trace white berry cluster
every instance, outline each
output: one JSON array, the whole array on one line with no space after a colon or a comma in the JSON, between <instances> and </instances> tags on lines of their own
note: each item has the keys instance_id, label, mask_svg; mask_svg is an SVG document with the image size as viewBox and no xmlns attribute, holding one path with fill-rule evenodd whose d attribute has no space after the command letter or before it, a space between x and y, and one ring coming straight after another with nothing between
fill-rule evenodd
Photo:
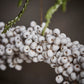
<instances>
[{"instance_id":1,"label":"white berry cluster","mask_svg":"<svg viewBox=\"0 0 84 84\"><path fill-rule=\"evenodd\" d=\"M66 34L59 32L61 31L57 28L56 28L53 30L47 28L45 32L45 36L42 36L42 31L45 26L45 25L44 21L41 26L37 25L35 21L33 21L30 23L30 27L26 28L25 26L18 26L11 28L7 32L2 34L3 29L5 24L2 22L0 22L0 68L1 70L5 70L7 65L11 68L15 68L16 70L20 70L22 69L21 62L22 64L25 60L26 63L36 62L35 63L44 61L44 62L49 64L52 68L54 68L56 73L56 77L55 79L57 84L70 84L77 80L78 84L84 84L84 45L79 44L79 42L77 41L71 42L71 40L70 38L66 36Z\"/></svg>"}]
</instances>

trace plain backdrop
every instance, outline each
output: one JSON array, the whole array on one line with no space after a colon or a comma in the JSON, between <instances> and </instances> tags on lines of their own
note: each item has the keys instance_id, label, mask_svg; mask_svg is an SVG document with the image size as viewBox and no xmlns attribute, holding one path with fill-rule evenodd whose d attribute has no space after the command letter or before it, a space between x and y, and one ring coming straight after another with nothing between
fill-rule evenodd
<instances>
[{"instance_id":1,"label":"plain backdrop","mask_svg":"<svg viewBox=\"0 0 84 84\"><path fill-rule=\"evenodd\" d=\"M61 10L61 8L54 14L51 20L51 22L49 26L49 28L53 29L57 27L58 28L63 32L67 34L67 36L68 36L73 40L71 41L77 40L82 44L84 44L84 0L68 0L67 9L67 10L64 14ZM51 69L49 65L44 63L35 63L37 64L33 63L29 64L23 63L23 67L22 71L16 71L15 69L11 69L9 68L5 71L0 71L0 84L56 84L55 79L56 73L55 75L54 69ZM30 0L30 2L27 8L27 9L21 19L22 20L15 25L24 25L28 27L30 23L30 21L35 20L40 26L40 0ZM21 9L22 8L17 8L17 4L18 0L0 0L0 21L4 21L6 23L10 20L14 18L19 12ZM54 4L56 0L43 0L43 21L46 21L44 17L46 13L46 12L50 6L51 7Z\"/></svg>"}]
</instances>

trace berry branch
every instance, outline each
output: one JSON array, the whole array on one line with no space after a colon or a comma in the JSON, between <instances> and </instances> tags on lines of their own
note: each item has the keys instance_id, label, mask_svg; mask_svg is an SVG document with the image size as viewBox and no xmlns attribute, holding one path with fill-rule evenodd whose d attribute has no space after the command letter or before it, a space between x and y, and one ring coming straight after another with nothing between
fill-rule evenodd
<instances>
[{"instance_id":1,"label":"berry branch","mask_svg":"<svg viewBox=\"0 0 84 84\"><path fill-rule=\"evenodd\" d=\"M29 27L21 26L17 26L11 29L10 29L14 23L15 24L18 20L19 21L25 10L29 2L29 0L26 0L26 1L21 12L19 14L15 19L8 22L8 24L2 23L4 22L0 22L0 58L0 70L6 70L7 66L6 65L7 63L10 68L14 68L19 71L22 70L22 65L20 65L24 62L28 63L35 62L35 63L40 62L44 62L50 65L50 67L55 69L56 76L55 80L57 84L73 84L71 83L78 84L84 84L84 45L79 43L79 41L74 41L72 42L70 38L65 35L67 34L61 32L58 28L55 28L54 30L47 28L53 15L58 9L61 5L63 11L67 10L66 9L66 5L68 0L57 0L57 3L49 9L46 15L46 26L44 22L43 24L42 22L41 27L34 21L31 22ZM19 8L22 4L22 1L24 0L19 0L18 4ZM48 29L47 30L45 36L41 36L44 35L46 28ZM4 28L4 24L5 26L5 30ZM3 33L5 34L2 34L2 32L3 30ZM7 31L8 30L10 31Z\"/></svg>"},{"instance_id":2,"label":"berry branch","mask_svg":"<svg viewBox=\"0 0 84 84\"><path fill-rule=\"evenodd\" d=\"M42 34L43 36L47 27L48 27L53 14L57 11L60 6L62 5L63 12L64 10L65 12L67 0L57 0L57 1L54 6L53 6L50 8L49 9L47 12L45 17L47 21L46 20L46 24L42 32Z\"/></svg>"},{"instance_id":3,"label":"berry branch","mask_svg":"<svg viewBox=\"0 0 84 84\"><path fill-rule=\"evenodd\" d=\"M45 36L42 36L42 29L43 29L45 24L43 22L41 28L35 21L31 21L30 26L28 27L22 26L18 26L14 27L5 33L3 35L1 32L3 31L4 25L6 23L0 22L0 29L1 27L0 33L0 70L4 71L8 67L5 65L8 65L11 69L13 68L19 71L22 70L22 64L23 62L30 63L35 62L33 63L43 62L49 64L51 68L53 68L55 70L56 76L55 78L56 84L84 84L84 45L79 43L79 41L74 41L72 42L70 38L64 33L60 33L62 32L57 28L55 28L52 30L48 28L47 29ZM78 83L75 83L76 82Z\"/></svg>"},{"instance_id":4,"label":"berry branch","mask_svg":"<svg viewBox=\"0 0 84 84\"><path fill-rule=\"evenodd\" d=\"M29 0L26 0L25 4L24 4L23 8L18 15L19 16L17 16L12 20L10 21L6 24L4 29L2 33L6 33L8 31L6 30L10 30L8 29L13 26L15 24L16 24L17 21L20 21L20 19L22 16L25 10L26 9L29 2ZM19 4L17 5L21 6L22 0L19 0Z\"/></svg>"}]
</instances>

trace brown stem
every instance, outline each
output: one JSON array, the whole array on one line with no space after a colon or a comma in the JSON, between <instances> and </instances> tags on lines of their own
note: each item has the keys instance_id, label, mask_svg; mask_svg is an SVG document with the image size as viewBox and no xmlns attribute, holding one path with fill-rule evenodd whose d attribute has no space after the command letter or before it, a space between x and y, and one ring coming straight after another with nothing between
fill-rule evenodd
<instances>
[{"instance_id":1,"label":"brown stem","mask_svg":"<svg viewBox=\"0 0 84 84\"><path fill-rule=\"evenodd\" d=\"M41 23L42 25L43 17L43 0L40 0L40 17Z\"/></svg>"}]
</instances>

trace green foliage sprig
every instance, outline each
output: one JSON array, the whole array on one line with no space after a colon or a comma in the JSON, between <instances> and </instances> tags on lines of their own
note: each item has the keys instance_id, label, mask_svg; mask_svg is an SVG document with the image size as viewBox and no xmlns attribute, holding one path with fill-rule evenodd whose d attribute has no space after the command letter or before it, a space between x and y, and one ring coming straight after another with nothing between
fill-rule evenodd
<instances>
[{"instance_id":1,"label":"green foliage sprig","mask_svg":"<svg viewBox=\"0 0 84 84\"><path fill-rule=\"evenodd\" d=\"M19 8L22 4L23 0L19 0L18 3L17 7L18 6Z\"/></svg>"},{"instance_id":2,"label":"green foliage sprig","mask_svg":"<svg viewBox=\"0 0 84 84\"><path fill-rule=\"evenodd\" d=\"M65 11L66 9L66 5L68 0L57 0L57 3L56 1L55 5L48 9L48 10L45 17L46 19L46 24L42 32L42 34L43 36L47 27L48 27L53 14L57 11L60 6L62 6L62 10ZM21 21L20 20L25 10L26 9L29 2L29 0L26 0L26 1L22 9L18 15L19 16L17 16L12 20L10 21L6 24L4 29L2 33L6 33L8 31L6 30L10 30L8 29L13 26L15 24L16 24L17 21ZM19 0L18 2L18 6L19 8L22 4L23 0Z\"/></svg>"},{"instance_id":3,"label":"green foliage sprig","mask_svg":"<svg viewBox=\"0 0 84 84\"><path fill-rule=\"evenodd\" d=\"M67 0L57 0L57 1L53 7L52 5L51 9L50 7L46 14L45 18L46 20L46 24L42 32L42 34L43 36L47 27L48 27L53 14L58 10L58 8L62 5L63 12L64 10L65 12Z\"/></svg>"},{"instance_id":4,"label":"green foliage sprig","mask_svg":"<svg viewBox=\"0 0 84 84\"><path fill-rule=\"evenodd\" d=\"M10 21L6 24L4 29L2 33L6 33L8 31L6 30L10 30L8 29L13 26L15 24L16 24L17 21L20 21L20 19L22 16L25 10L26 9L29 2L29 0L26 0L26 1L22 9L18 15L19 16L17 16L12 20ZM20 0L19 3L19 6L21 6L21 2L20 1L23 1L21 0Z\"/></svg>"},{"instance_id":5,"label":"green foliage sprig","mask_svg":"<svg viewBox=\"0 0 84 84\"><path fill-rule=\"evenodd\" d=\"M67 11L66 10L66 8L67 2L69 0L63 0L62 7L63 12Z\"/></svg>"}]
</instances>

